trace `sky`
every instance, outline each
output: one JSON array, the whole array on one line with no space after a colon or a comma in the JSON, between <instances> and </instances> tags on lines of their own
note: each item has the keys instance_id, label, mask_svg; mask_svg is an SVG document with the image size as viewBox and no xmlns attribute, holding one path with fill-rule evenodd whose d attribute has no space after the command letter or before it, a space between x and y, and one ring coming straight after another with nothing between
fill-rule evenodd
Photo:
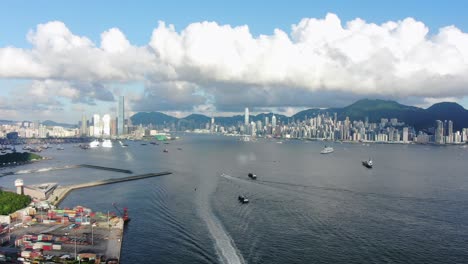
<instances>
[{"instance_id":1,"label":"sky","mask_svg":"<svg viewBox=\"0 0 468 264\"><path fill-rule=\"evenodd\" d=\"M74 124L84 115L115 113L118 96L125 95L128 114L143 111L160 111L181 117L193 112L211 115L226 115L243 112L245 106L253 112L273 111L289 115L306 108L345 106L361 98L374 98L394 100L405 104L427 107L436 102L455 101L468 109L468 5L461 1L319 1L21 1L2 1L0 12L0 119L17 120L52 120Z\"/></svg>"}]
</instances>

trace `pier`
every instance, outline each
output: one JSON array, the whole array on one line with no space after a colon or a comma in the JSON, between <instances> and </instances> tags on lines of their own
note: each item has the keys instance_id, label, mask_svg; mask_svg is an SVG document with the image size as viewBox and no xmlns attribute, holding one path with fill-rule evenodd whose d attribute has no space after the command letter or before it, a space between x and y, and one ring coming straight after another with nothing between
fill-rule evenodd
<instances>
[{"instance_id":1,"label":"pier","mask_svg":"<svg viewBox=\"0 0 468 264\"><path fill-rule=\"evenodd\" d=\"M91 182L72 185L58 187L54 192L49 198L48 200L55 205L58 205L68 194L70 192L74 190L98 186L123 182L138 180L142 179L155 177L169 175L173 172L169 172L165 171L167 172L151 173L131 176L119 178L113 178L105 180L95 181Z\"/></svg>"}]
</instances>

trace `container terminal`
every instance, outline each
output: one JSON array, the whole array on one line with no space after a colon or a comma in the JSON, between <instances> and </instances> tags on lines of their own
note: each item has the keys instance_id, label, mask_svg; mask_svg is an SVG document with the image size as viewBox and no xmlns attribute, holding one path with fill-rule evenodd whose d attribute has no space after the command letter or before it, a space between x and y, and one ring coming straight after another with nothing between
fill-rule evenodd
<instances>
[{"instance_id":1,"label":"container terminal","mask_svg":"<svg viewBox=\"0 0 468 264\"><path fill-rule=\"evenodd\" d=\"M27 207L6 216L0 216L0 262L13 263L109 263L116 264L120 263L120 256L125 224L131 219L126 208L119 208L117 204L109 203L116 209L118 213L102 212L94 212L89 208L82 206L77 206L73 208L57 208L59 204L72 190L141 179L172 174L169 172L160 172L124 177L66 186L59 186L54 183L48 183L46 188L39 186L24 186L23 181L19 179L15 181L16 192L22 194L26 191L33 198L33 202Z\"/></svg>"}]
</instances>

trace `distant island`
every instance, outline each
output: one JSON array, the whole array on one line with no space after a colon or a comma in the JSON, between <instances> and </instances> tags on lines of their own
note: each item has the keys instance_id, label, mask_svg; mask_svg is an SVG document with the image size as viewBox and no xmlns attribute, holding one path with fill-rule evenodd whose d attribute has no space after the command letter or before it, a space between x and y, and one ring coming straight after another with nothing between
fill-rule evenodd
<instances>
[{"instance_id":1,"label":"distant island","mask_svg":"<svg viewBox=\"0 0 468 264\"><path fill-rule=\"evenodd\" d=\"M1 155L0 156L0 167L15 165L22 164L38 160L40 160L45 159L41 156L33 153L25 152L19 153L21 152L16 152L14 153L9 153Z\"/></svg>"}]
</instances>

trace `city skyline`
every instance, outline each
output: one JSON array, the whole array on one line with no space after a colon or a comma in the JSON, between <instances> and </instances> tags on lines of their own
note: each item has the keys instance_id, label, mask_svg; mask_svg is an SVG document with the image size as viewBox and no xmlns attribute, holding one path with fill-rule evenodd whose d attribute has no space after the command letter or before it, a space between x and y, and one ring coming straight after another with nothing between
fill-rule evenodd
<instances>
[{"instance_id":1,"label":"city skyline","mask_svg":"<svg viewBox=\"0 0 468 264\"><path fill-rule=\"evenodd\" d=\"M284 4L271 4L271 10L263 10L260 3L249 4L249 8L242 8L242 3L229 10L234 16L225 16L227 8L209 0L194 7L201 13L181 18L180 13L191 13L186 9L175 11L175 4L158 5L142 1L145 10L132 6L110 7L104 3L98 3L88 17L93 23L79 19L63 5L49 3L47 11L39 14L32 14L13 26L0 26L0 32L4 37L0 42L0 115L2 119L21 120L54 120L60 122L80 119L83 113L115 113L121 95L126 97L126 107L129 115L141 111L159 111L180 117L193 112L208 115L214 112L224 115L239 113L247 106L252 113L273 112L290 115L306 108L343 106L364 97L396 100L405 104L423 106L442 101L455 101L467 108L468 62L468 24L464 19L464 6L462 1L432 3L427 9L418 8L425 2L362 3L350 5L339 1L326 4L314 4L298 2L285 8ZM0 22L23 16L24 4L11 2ZM131 19L123 20L98 14L104 7L110 11L127 12ZM266 18L279 13L287 14L279 19ZM381 5L389 7L383 11ZM440 11L435 15L432 9Z\"/></svg>"}]
</instances>

